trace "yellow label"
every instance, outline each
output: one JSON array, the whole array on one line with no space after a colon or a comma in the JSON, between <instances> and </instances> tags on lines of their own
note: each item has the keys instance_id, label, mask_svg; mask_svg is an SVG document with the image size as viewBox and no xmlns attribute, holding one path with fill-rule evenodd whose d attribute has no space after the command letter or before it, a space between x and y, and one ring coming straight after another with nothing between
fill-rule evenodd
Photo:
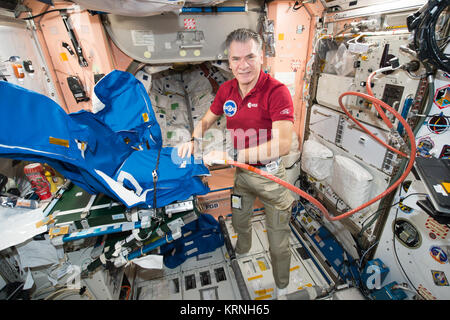
<instances>
[{"instance_id":1,"label":"yellow label","mask_svg":"<svg viewBox=\"0 0 450 320\"><path fill-rule=\"evenodd\" d=\"M302 290L306 288L304 287L312 287L312 285L313 284L309 283L304 286L300 286L296 289L298 290Z\"/></svg>"},{"instance_id":2,"label":"yellow label","mask_svg":"<svg viewBox=\"0 0 450 320\"><path fill-rule=\"evenodd\" d=\"M50 238L52 238L59 235L64 235L68 233L69 231L69 226L62 226L64 227L50 228L49 233Z\"/></svg>"},{"instance_id":3,"label":"yellow label","mask_svg":"<svg viewBox=\"0 0 450 320\"><path fill-rule=\"evenodd\" d=\"M248 278L248 281L254 280L260 278L264 277L262 275L258 275L253 277Z\"/></svg>"},{"instance_id":4,"label":"yellow label","mask_svg":"<svg viewBox=\"0 0 450 320\"><path fill-rule=\"evenodd\" d=\"M149 121L149 117L147 113L143 113L142 115L144 122L148 122Z\"/></svg>"},{"instance_id":5,"label":"yellow label","mask_svg":"<svg viewBox=\"0 0 450 320\"><path fill-rule=\"evenodd\" d=\"M54 220L52 215L49 215L49 216L36 223L36 228L39 228L43 226L44 225L50 224L55 222L55 220Z\"/></svg>"},{"instance_id":6,"label":"yellow label","mask_svg":"<svg viewBox=\"0 0 450 320\"><path fill-rule=\"evenodd\" d=\"M450 194L450 183L448 182L442 182L442 186L443 186L446 192Z\"/></svg>"},{"instance_id":7,"label":"yellow label","mask_svg":"<svg viewBox=\"0 0 450 320\"><path fill-rule=\"evenodd\" d=\"M293 271L300 268L298 265L296 266L295 266L291 268L290 267L290 271Z\"/></svg>"},{"instance_id":8,"label":"yellow label","mask_svg":"<svg viewBox=\"0 0 450 320\"><path fill-rule=\"evenodd\" d=\"M255 293L256 294L260 296L265 295L268 293L273 291L275 289L271 288L267 288L269 289L256 290Z\"/></svg>"},{"instance_id":9,"label":"yellow label","mask_svg":"<svg viewBox=\"0 0 450 320\"><path fill-rule=\"evenodd\" d=\"M49 137L49 143L52 144L63 146L68 148L69 146L69 141L65 139L60 139L52 137Z\"/></svg>"},{"instance_id":10,"label":"yellow label","mask_svg":"<svg viewBox=\"0 0 450 320\"><path fill-rule=\"evenodd\" d=\"M257 261L259 266L259 267L261 271L266 271L267 269L267 267L263 261L259 260Z\"/></svg>"},{"instance_id":11,"label":"yellow label","mask_svg":"<svg viewBox=\"0 0 450 320\"><path fill-rule=\"evenodd\" d=\"M396 26L389 26L385 28L387 29L396 29L403 28L407 28L407 25L400 25Z\"/></svg>"},{"instance_id":12,"label":"yellow label","mask_svg":"<svg viewBox=\"0 0 450 320\"><path fill-rule=\"evenodd\" d=\"M272 297L271 295L266 295L264 296L256 297L255 300L261 300L268 299Z\"/></svg>"},{"instance_id":13,"label":"yellow label","mask_svg":"<svg viewBox=\"0 0 450 320\"><path fill-rule=\"evenodd\" d=\"M284 33L280 33L279 35L278 33L278 40L284 40Z\"/></svg>"},{"instance_id":14,"label":"yellow label","mask_svg":"<svg viewBox=\"0 0 450 320\"><path fill-rule=\"evenodd\" d=\"M68 61L68 58L66 53L65 52L61 52L63 53L60 53L61 60L64 61Z\"/></svg>"}]
</instances>

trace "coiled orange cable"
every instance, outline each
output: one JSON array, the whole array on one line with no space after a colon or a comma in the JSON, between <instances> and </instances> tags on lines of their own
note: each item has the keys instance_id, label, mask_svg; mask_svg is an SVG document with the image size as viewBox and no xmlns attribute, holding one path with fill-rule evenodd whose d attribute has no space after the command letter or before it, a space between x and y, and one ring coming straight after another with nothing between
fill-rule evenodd
<instances>
[{"instance_id":1,"label":"coiled orange cable","mask_svg":"<svg viewBox=\"0 0 450 320\"><path fill-rule=\"evenodd\" d=\"M394 109L381 100L378 99L370 95L358 92L344 92L339 98L339 104L348 117L372 137L386 147L403 156L408 157L406 154L388 145L377 137L366 128L350 114L343 104L342 100L344 96L352 95L360 97L370 101L374 104L382 107L393 114L403 125L410 141L410 152L408 165L403 173L398 180L382 193L358 207L338 216L331 216L328 211L318 200L295 186L272 175L264 171L244 163L240 163L232 160L226 160L225 163L251 171L267 178L285 187L311 202L318 207L318 208L329 221L334 221L344 219L374 203L387 195L396 189L402 181L403 182L411 170L415 160L416 152L416 146L414 134L406 120Z\"/></svg>"}]
</instances>

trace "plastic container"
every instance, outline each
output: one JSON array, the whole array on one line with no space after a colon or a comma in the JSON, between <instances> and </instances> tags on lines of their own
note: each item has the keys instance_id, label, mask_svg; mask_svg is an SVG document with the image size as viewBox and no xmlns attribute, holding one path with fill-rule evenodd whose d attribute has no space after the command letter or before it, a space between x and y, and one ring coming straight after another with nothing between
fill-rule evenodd
<instances>
[{"instance_id":1,"label":"plastic container","mask_svg":"<svg viewBox=\"0 0 450 320\"><path fill-rule=\"evenodd\" d=\"M32 187L41 200L45 200L53 196L50 189L50 185L45 175L43 166L39 163L32 163L24 167L24 172L30 182Z\"/></svg>"}]
</instances>

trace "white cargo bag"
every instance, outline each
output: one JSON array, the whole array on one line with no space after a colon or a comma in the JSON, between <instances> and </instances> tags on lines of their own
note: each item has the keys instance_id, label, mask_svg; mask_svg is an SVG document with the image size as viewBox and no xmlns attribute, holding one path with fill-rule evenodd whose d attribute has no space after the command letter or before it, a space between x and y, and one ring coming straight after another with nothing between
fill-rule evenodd
<instances>
[{"instance_id":1,"label":"white cargo bag","mask_svg":"<svg viewBox=\"0 0 450 320\"><path fill-rule=\"evenodd\" d=\"M305 172L309 174L314 178L320 181L325 179L330 176L333 164L333 152L329 149L320 143L316 141L310 139L305 141L303 145L301 163L301 169Z\"/></svg>"},{"instance_id":2,"label":"white cargo bag","mask_svg":"<svg viewBox=\"0 0 450 320\"><path fill-rule=\"evenodd\" d=\"M373 177L367 170L351 159L343 156L336 155L334 158L332 180L332 188L335 192L347 205L353 209L363 204L368 201L371 194L371 190Z\"/></svg>"}]
</instances>

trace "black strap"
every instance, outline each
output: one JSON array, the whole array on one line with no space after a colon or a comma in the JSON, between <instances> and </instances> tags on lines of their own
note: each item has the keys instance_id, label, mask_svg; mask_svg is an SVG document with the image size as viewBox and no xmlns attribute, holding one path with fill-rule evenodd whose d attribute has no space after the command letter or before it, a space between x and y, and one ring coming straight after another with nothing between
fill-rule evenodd
<instances>
[{"instance_id":1,"label":"black strap","mask_svg":"<svg viewBox=\"0 0 450 320\"><path fill-rule=\"evenodd\" d=\"M152 173L153 179L154 192L153 201L153 208L156 209L156 184L158 179L158 175L157 172L159 164L161 149L158 149L157 161L156 162L155 168Z\"/></svg>"}]
</instances>

